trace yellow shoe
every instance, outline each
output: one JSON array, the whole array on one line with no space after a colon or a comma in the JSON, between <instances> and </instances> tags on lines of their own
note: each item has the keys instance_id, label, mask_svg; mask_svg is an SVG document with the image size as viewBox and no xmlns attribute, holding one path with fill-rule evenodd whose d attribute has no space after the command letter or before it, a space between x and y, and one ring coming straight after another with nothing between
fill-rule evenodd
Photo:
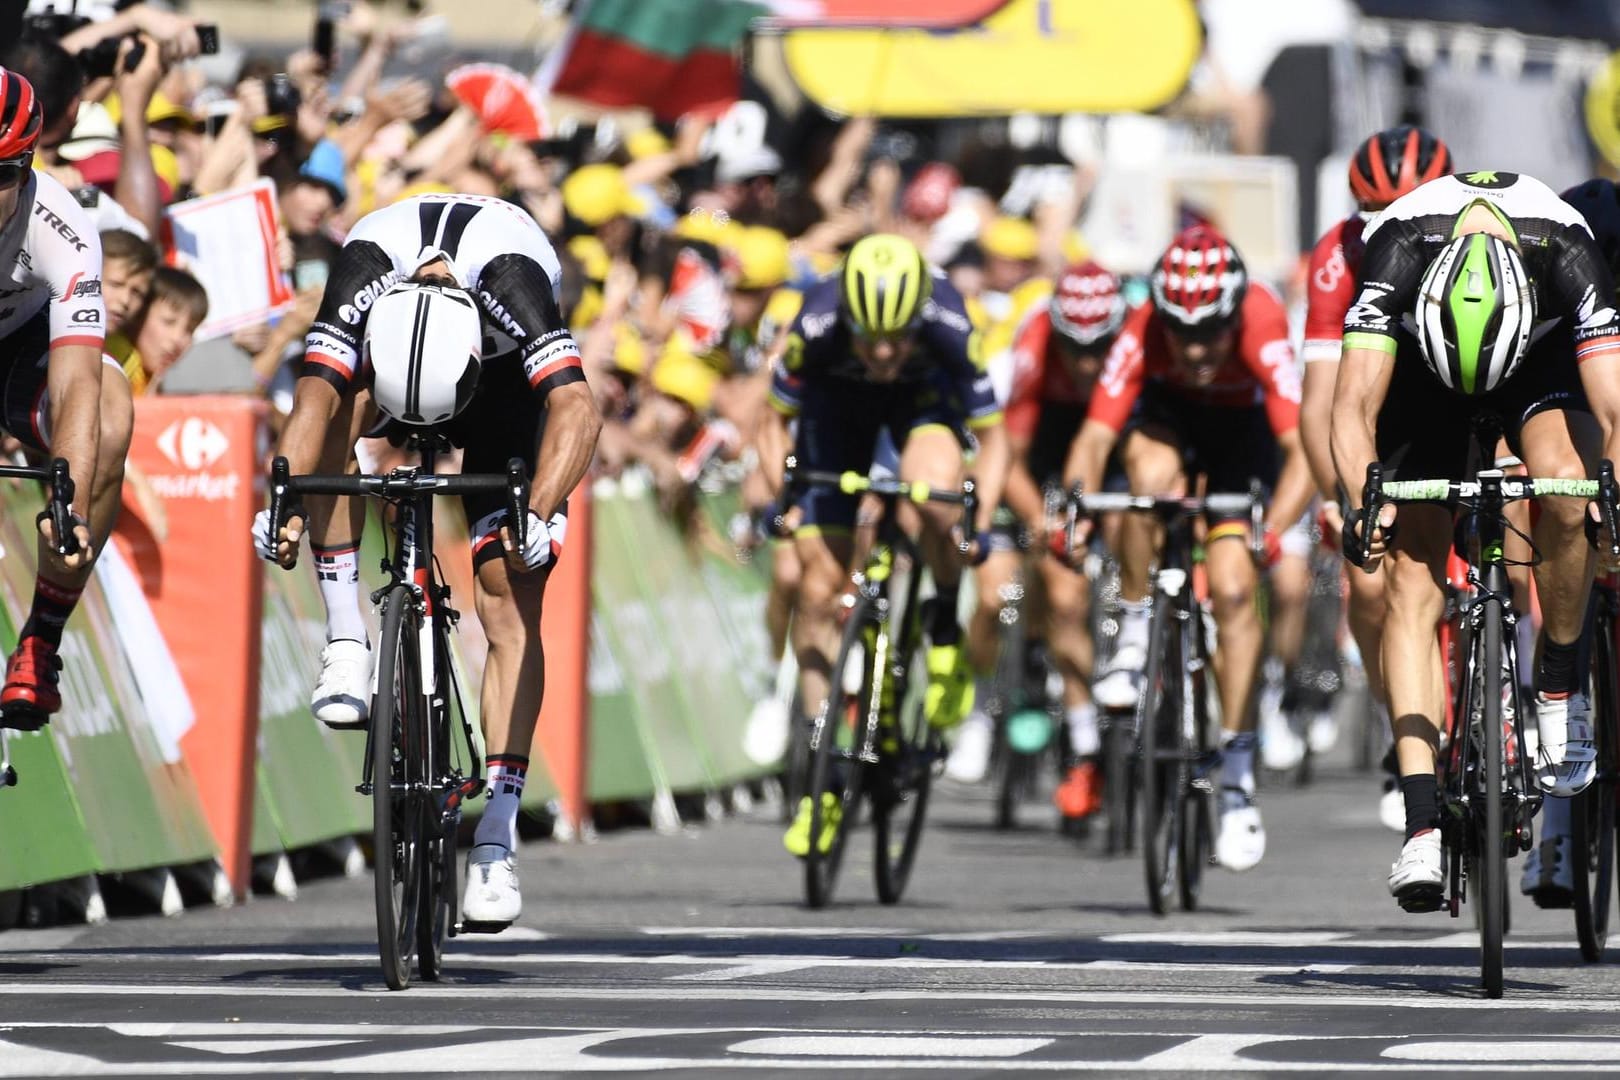
<instances>
[{"instance_id":1,"label":"yellow shoe","mask_svg":"<svg viewBox=\"0 0 1620 1080\"><path fill-rule=\"evenodd\" d=\"M975 697L974 681L961 645L930 646L927 656L928 683L924 699L925 715L930 725L938 729L949 729L958 726L972 709Z\"/></svg>"},{"instance_id":2,"label":"yellow shoe","mask_svg":"<svg viewBox=\"0 0 1620 1080\"><path fill-rule=\"evenodd\" d=\"M812 802L810 796L804 796L801 800L796 816L783 838L784 846L789 853L799 858L804 858L809 854L812 811ZM820 853L826 854L830 849L841 821L841 801L833 792L822 792L822 827L818 845Z\"/></svg>"}]
</instances>

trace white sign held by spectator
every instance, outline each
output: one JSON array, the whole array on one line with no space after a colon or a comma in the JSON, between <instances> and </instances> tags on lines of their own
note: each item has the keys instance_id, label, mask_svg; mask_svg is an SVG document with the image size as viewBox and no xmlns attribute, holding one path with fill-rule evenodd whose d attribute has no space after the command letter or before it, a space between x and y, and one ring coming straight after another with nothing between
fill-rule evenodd
<instances>
[{"instance_id":1,"label":"white sign held by spectator","mask_svg":"<svg viewBox=\"0 0 1620 1080\"><path fill-rule=\"evenodd\" d=\"M252 185L171 205L168 209L165 223L172 236L173 263L194 274L206 289L209 300L208 317L194 335L201 340L227 335L287 310L294 303L294 293L281 268L277 252L279 210L273 181L263 178Z\"/></svg>"}]
</instances>

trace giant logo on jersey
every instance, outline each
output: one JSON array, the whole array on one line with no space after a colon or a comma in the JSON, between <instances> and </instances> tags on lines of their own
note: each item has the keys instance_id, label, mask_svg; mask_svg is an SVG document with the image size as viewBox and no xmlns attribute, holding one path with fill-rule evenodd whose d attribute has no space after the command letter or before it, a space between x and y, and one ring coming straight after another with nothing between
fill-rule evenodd
<instances>
[{"instance_id":1,"label":"giant logo on jersey","mask_svg":"<svg viewBox=\"0 0 1620 1080\"><path fill-rule=\"evenodd\" d=\"M363 317L376 300L400 280L402 275L396 271L390 271L363 286L353 295L350 303L342 305L339 309L339 317L346 323L352 326L358 325Z\"/></svg>"}]
</instances>

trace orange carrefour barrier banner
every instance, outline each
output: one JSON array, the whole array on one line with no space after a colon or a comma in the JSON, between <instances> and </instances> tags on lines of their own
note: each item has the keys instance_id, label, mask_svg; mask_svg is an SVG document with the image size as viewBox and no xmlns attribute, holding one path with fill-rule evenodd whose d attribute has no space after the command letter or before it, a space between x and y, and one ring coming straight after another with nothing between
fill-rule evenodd
<instances>
[{"instance_id":1,"label":"orange carrefour barrier banner","mask_svg":"<svg viewBox=\"0 0 1620 1080\"><path fill-rule=\"evenodd\" d=\"M168 536L161 546L143 521L126 510L114 537L133 567L190 696L196 722L180 738L180 748L196 779L204 811L236 894L245 897L250 883L255 764L258 731L263 572L246 532L260 500L256 490L259 434L265 418L264 404L237 397L148 397L136 400L136 426L128 459L144 473L167 512Z\"/></svg>"}]
</instances>

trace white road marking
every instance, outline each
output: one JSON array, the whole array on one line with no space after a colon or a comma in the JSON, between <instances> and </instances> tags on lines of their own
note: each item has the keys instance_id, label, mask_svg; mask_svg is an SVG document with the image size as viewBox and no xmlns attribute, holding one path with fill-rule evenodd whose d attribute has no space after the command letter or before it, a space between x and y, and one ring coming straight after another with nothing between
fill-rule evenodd
<instances>
[{"instance_id":1,"label":"white road marking","mask_svg":"<svg viewBox=\"0 0 1620 1080\"><path fill-rule=\"evenodd\" d=\"M1386 1049L1381 1056L1387 1059L1429 1062L1490 1062L1518 1064L1522 1062L1575 1062L1583 1064L1620 1063L1620 1040L1546 1039L1503 1041L1427 1041L1406 1043Z\"/></svg>"},{"instance_id":2,"label":"white road marking","mask_svg":"<svg viewBox=\"0 0 1620 1080\"><path fill-rule=\"evenodd\" d=\"M356 1044L359 1040L349 1039L284 1039L280 1040L191 1040L169 1041L167 1045L207 1052L231 1055L243 1055L314 1049Z\"/></svg>"},{"instance_id":3,"label":"white road marking","mask_svg":"<svg viewBox=\"0 0 1620 1080\"><path fill-rule=\"evenodd\" d=\"M968 1058L1011 1058L1051 1046L1056 1040L1048 1038L985 1037L981 1038L940 1038L932 1036L880 1035L831 1035L809 1034L750 1039L730 1045L727 1049L731 1052L785 1057L798 1056L865 1058L879 1057Z\"/></svg>"},{"instance_id":4,"label":"white road marking","mask_svg":"<svg viewBox=\"0 0 1620 1080\"><path fill-rule=\"evenodd\" d=\"M1325 945L1374 949L1422 950L1440 948L1478 948L1480 938L1476 932L1460 931L1423 938L1364 938L1347 931L1301 931L1263 932L1254 931L1200 932L1149 931L1145 932L1125 932L1099 935L1095 940L1107 944L1159 944L1179 946L1222 946L1268 948L1293 948ZM1504 941L1504 948L1523 949L1570 948L1568 937L1544 935L1539 938L1523 936Z\"/></svg>"},{"instance_id":5,"label":"white road marking","mask_svg":"<svg viewBox=\"0 0 1620 1080\"><path fill-rule=\"evenodd\" d=\"M555 986L418 984L410 990L411 999L480 1000L641 1001L835 1002L942 1001L1164 1006L1173 1005L1267 1009L1279 1007L1438 1010L1514 1010L1613 1014L1616 1005L1610 1000L1512 995L1499 999L1406 994L1254 993L1225 991L1215 988L1193 993L1172 993L1163 991L950 989L932 987L835 990L777 988L756 986L675 986L666 982L648 987ZM375 989L299 986L254 987L201 982L191 987L174 984L34 983L0 985L0 997L99 997L240 998L399 999L379 984Z\"/></svg>"}]
</instances>

